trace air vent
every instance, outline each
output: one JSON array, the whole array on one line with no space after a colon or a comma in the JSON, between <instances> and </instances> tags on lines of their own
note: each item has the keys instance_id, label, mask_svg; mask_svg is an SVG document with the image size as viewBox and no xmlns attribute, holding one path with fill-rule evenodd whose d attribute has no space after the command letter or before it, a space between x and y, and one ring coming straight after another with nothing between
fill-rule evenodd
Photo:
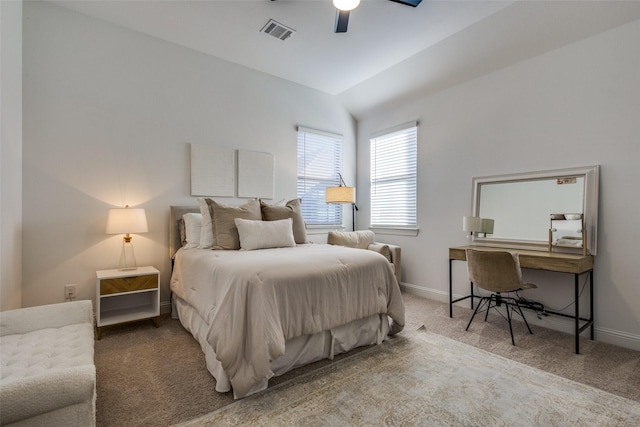
<instances>
[{"instance_id":1,"label":"air vent","mask_svg":"<svg viewBox=\"0 0 640 427\"><path fill-rule=\"evenodd\" d=\"M279 23L271 19L267 23L262 29L261 32L265 33L281 40L285 40L289 38L296 31Z\"/></svg>"}]
</instances>

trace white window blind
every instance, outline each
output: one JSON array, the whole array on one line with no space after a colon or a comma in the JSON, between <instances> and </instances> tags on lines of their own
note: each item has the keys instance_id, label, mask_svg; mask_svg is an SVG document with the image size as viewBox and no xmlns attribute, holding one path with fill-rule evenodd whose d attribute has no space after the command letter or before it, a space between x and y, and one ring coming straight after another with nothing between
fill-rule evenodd
<instances>
[{"instance_id":1,"label":"white window blind","mask_svg":"<svg viewBox=\"0 0 640 427\"><path fill-rule=\"evenodd\" d=\"M342 226L342 205L336 204L326 204L325 199L325 192L327 187L339 185L339 174L342 170L342 136L306 128L298 127L297 152L297 196L302 199L302 213L307 225L314 226Z\"/></svg>"},{"instance_id":2,"label":"white window blind","mask_svg":"<svg viewBox=\"0 0 640 427\"><path fill-rule=\"evenodd\" d=\"M381 134L376 135L370 139L371 173L371 216L370 223L372 227L405 228L415 228L417 224L416 206L417 202L417 122L412 122Z\"/></svg>"}]
</instances>

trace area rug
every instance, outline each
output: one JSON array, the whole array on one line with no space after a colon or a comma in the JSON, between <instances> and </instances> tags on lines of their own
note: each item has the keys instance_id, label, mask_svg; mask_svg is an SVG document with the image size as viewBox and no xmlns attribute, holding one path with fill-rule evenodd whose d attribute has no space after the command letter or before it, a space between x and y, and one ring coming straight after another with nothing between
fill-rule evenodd
<instances>
[{"instance_id":1,"label":"area rug","mask_svg":"<svg viewBox=\"0 0 640 427\"><path fill-rule=\"evenodd\" d=\"M415 332L405 333L353 356L234 403L180 426L229 426L234 425L275 426L323 425L330 426L418 425L435 426L640 426L640 403L554 375L421 329Z\"/></svg>"}]
</instances>

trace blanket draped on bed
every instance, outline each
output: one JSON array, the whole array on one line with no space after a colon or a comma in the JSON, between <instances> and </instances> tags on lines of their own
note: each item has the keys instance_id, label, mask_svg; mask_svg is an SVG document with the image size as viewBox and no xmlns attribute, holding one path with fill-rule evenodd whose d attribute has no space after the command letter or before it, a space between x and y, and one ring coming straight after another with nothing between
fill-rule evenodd
<instances>
[{"instance_id":1,"label":"blanket draped on bed","mask_svg":"<svg viewBox=\"0 0 640 427\"><path fill-rule=\"evenodd\" d=\"M207 339L226 372L237 396L244 396L255 383L271 376L270 363L284 353L286 339L321 332L375 314L387 314L392 320L390 335L399 332L404 327L404 305L392 266L382 255L372 251L320 244L304 244L295 247L249 251L217 251L193 249L178 251L171 281L171 290L180 298L192 305L209 326Z\"/></svg>"}]
</instances>

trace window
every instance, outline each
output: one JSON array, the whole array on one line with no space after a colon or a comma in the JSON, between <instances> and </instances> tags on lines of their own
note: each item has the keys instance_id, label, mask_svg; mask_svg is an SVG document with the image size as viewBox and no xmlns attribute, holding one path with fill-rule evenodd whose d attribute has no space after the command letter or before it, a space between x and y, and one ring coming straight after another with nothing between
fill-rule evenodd
<instances>
[{"instance_id":1,"label":"window","mask_svg":"<svg viewBox=\"0 0 640 427\"><path fill-rule=\"evenodd\" d=\"M371 172L371 216L370 223L372 227L389 228L417 228L417 222L416 208L417 202L417 122L412 122L378 133L370 138Z\"/></svg>"},{"instance_id":2,"label":"window","mask_svg":"<svg viewBox=\"0 0 640 427\"><path fill-rule=\"evenodd\" d=\"M342 136L306 128L298 127L297 154L297 196L302 199L302 213L307 225L312 226L342 226L342 205L336 204L326 204L325 199L325 191L327 187L339 185L339 174L342 170Z\"/></svg>"}]
</instances>

